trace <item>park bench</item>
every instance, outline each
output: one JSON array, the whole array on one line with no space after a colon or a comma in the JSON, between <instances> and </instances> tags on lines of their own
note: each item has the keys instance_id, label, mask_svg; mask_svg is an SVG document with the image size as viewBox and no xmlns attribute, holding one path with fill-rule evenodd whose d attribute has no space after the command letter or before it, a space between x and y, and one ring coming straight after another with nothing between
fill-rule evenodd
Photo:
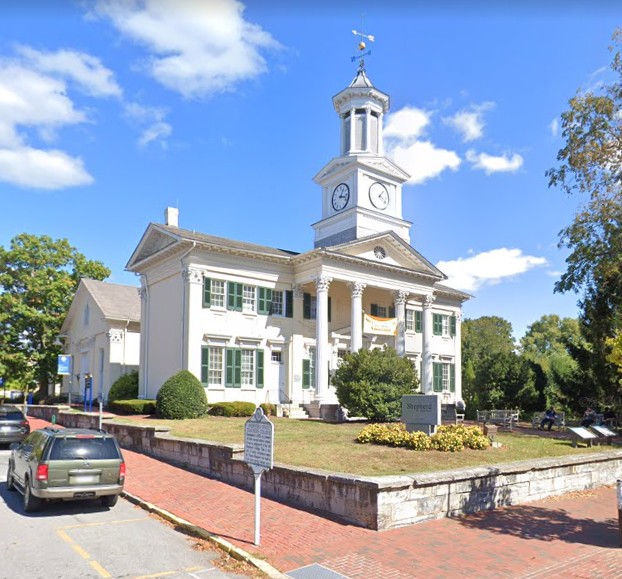
<instances>
[{"instance_id":1,"label":"park bench","mask_svg":"<svg viewBox=\"0 0 622 579\"><path fill-rule=\"evenodd\" d=\"M555 420L554 425L562 429L566 427L565 412L557 412ZM532 417L532 427L537 428L539 427L544 417L545 413L543 412L535 412Z\"/></svg>"},{"instance_id":2,"label":"park bench","mask_svg":"<svg viewBox=\"0 0 622 579\"><path fill-rule=\"evenodd\" d=\"M477 411L477 421L486 424L493 424L498 426L502 429L511 431L514 425L518 422L519 410L506 409L502 410L492 409L494 410Z\"/></svg>"},{"instance_id":3,"label":"park bench","mask_svg":"<svg viewBox=\"0 0 622 579\"><path fill-rule=\"evenodd\" d=\"M458 424L464 422L464 412L459 412L455 404L441 404L441 419L442 423L451 424Z\"/></svg>"}]
</instances>

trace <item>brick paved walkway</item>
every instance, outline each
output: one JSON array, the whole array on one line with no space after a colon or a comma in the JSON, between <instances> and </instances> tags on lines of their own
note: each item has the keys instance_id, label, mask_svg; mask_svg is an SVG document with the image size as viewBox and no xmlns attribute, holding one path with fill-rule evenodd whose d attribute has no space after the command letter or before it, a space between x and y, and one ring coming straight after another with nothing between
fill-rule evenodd
<instances>
[{"instance_id":1,"label":"brick paved walkway","mask_svg":"<svg viewBox=\"0 0 622 579\"><path fill-rule=\"evenodd\" d=\"M128 469L126 491L218 535L248 552L260 557L284 573L316 563L351 578L379 579L440 578L467 576L483 578L534 578L556 576L571 578L622 578L622 550L619 546L617 507L614 487L608 487L452 519L441 519L390 531L376 532L333 521L263 498L261 504L261 546L254 547L254 498L253 494L181 469L137 453L124 450ZM34 428L45 422L30 418Z\"/></svg>"}]
</instances>

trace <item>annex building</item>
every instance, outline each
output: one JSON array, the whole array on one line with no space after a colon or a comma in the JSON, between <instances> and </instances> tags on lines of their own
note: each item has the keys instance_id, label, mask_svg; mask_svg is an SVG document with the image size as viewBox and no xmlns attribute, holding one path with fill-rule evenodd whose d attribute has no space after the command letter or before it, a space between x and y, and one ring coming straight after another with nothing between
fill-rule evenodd
<instances>
[{"instance_id":1,"label":"annex building","mask_svg":"<svg viewBox=\"0 0 622 579\"><path fill-rule=\"evenodd\" d=\"M280 404L292 414L302 405L311 416L331 416L338 406L330 378L345 353L388 345L413 361L420 373L422 393L440 393L445 404L461 399L461 305L471 296L443 285L446 276L410 245L410 224L402 216L402 186L410 176L383 154L383 118L389 108L389 96L373 86L361 65L353 82L332 99L340 122L340 156L329 161L313 179L319 187L323 218L315 224L315 248L299 253L189 231L180 227L178 209L167 208L164 224L150 223L125 268L141 276L141 328L139 396L153 399L164 382L182 368L191 371L204 383L209 402L244 400Z\"/></svg>"}]
</instances>

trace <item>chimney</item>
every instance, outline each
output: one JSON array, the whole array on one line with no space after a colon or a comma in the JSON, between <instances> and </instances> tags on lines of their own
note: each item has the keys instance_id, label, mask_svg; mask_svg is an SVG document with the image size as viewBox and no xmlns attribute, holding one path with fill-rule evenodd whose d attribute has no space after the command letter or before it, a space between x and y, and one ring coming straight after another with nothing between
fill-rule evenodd
<instances>
[{"instance_id":1,"label":"chimney","mask_svg":"<svg viewBox=\"0 0 622 579\"><path fill-rule=\"evenodd\" d=\"M165 225L173 227L177 227L179 226L178 222L179 212L178 208L167 207L165 211Z\"/></svg>"}]
</instances>

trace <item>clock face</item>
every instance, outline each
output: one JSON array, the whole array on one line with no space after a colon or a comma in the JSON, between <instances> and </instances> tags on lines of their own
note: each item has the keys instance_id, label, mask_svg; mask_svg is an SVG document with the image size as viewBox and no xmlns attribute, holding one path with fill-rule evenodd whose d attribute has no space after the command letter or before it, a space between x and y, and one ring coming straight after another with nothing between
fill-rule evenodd
<instances>
[{"instance_id":1,"label":"clock face","mask_svg":"<svg viewBox=\"0 0 622 579\"><path fill-rule=\"evenodd\" d=\"M388 191L384 185L378 182L375 182L370 186L369 193L370 200L374 207L378 209L384 209L388 206L389 202L389 195Z\"/></svg>"},{"instance_id":2,"label":"clock face","mask_svg":"<svg viewBox=\"0 0 622 579\"><path fill-rule=\"evenodd\" d=\"M339 211L343 209L347 206L349 200L350 194L349 187L345 183L341 183L335 187L332 196L332 205L335 211Z\"/></svg>"}]
</instances>

